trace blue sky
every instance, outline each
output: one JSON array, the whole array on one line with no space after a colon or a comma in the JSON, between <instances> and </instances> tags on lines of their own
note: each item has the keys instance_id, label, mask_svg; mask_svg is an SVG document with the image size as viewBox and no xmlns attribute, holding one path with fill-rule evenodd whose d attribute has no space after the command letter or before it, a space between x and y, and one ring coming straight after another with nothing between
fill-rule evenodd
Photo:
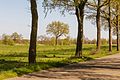
<instances>
[{"instance_id":1,"label":"blue sky","mask_svg":"<svg viewBox=\"0 0 120 80\"><path fill-rule=\"evenodd\" d=\"M14 32L17 32L23 35L23 37L28 38L29 38L30 34L31 26L30 28L31 22L31 17L30 8L29 8L30 6L28 0L1 0L0 5L0 35L4 34L2 33L10 34ZM61 21L68 24L70 27L70 32L69 36L73 37L71 38L76 38L77 34L77 25L76 16L74 15L70 15L62 16L58 11L54 12L53 11L50 15L49 13L45 19L44 16L44 15L41 1L43 0L37 0L39 1L38 4L39 19L38 34L38 35L42 35L46 34L45 31L46 33L46 28L47 24L53 21ZM95 39L96 37L96 29L95 25L93 25L88 21L85 20L84 25L84 35L90 39ZM108 32L102 31L102 37L104 38L108 38Z\"/></svg>"}]
</instances>

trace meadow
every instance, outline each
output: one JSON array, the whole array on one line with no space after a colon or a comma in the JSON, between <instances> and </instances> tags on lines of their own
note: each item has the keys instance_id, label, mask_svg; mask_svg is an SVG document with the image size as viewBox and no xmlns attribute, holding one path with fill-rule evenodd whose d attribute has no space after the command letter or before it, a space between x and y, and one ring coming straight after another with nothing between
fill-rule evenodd
<instances>
[{"instance_id":1,"label":"meadow","mask_svg":"<svg viewBox=\"0 0 120 80\"><path fill-rule=\"evenodd\" d=\"M50 68L57 67L61 67L66 65L80 62L88 60L90 60L101 57L113 54L118 53L116 50L116 46L113 46L113 51L111 52L108 51L108 45L104 45L100 48L102 48L100 52L95 53L95 45L93 44L87 44L83 46L83 57L81 58L74 58L75 50L75 45L71 45L55 46L41 45L37 45L37 63L33 65L29 65L28 62L28 51L29 45L13 45L15 46L3 45L1 43L0 48L0 80L7 78L18 76L20 76L24 74L26 74L37 71Z\"/></svg>"}]
</instances>

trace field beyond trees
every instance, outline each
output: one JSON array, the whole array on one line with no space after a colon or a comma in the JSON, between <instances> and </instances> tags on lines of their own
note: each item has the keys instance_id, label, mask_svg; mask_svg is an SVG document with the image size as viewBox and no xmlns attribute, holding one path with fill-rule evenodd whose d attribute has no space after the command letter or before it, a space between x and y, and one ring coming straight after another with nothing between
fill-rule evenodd
<instances>
[{"instance_id":1,"label":"field beyond trees","mask_svg":"<svg viewBox=\"0 0 120 80\"><path fill-rule=\"evenodd\" d=\"M28 49L29 45L13 45L15 46L4 45L0 44L0 76L0 80L11 77L20 76L24 74L30 73L32 72L41 70L46 69L53 67L59 67L67 65L65 64L70 64L84 61L89 60L91 60L100 57L117 53L115 44L113 47L113 51L111 52L109 52L108 45L104 45L100 48L102 49L101 52L97 52L97 54L95 54L96 52L96 48L94 44L84 44L83 49L83 57L81 58L77 58L77 59L73 57L75 53L75 45L71 45L57 46L38 45L37 46L37 63L33 65L28 63Z\"/></svg>"}]
</instances>

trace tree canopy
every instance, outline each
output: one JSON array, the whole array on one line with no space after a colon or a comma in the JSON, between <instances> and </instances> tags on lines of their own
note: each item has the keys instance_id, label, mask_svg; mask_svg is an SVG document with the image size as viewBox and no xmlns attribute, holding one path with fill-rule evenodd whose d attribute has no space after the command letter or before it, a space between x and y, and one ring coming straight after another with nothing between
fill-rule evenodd
<instances>
[{"instance_id":1,"label":"tree canopy","mask_svg":"<svg viewBox=\"0 0 120 80\"><path fill-rule=\"evenodd\" d=\"M57 39L62 36L66 36L69 32L69 25L59 21L55 21L47 25L47 31L46 29L47 34L51 34L51 35L55 36L56 40L56 45L57 43Z\"/></svg>"}]
</instances>

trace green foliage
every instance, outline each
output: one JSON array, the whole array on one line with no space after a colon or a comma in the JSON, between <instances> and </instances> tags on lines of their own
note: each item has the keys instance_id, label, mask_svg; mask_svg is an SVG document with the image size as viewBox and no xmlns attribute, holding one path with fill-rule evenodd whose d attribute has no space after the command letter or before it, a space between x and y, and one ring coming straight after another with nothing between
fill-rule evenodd
<instances>
[{"instance_id":1,"label":"green foliage","mask_svg":"<svg viewBox=\"0 0 120 80\"><path fill-rule=\"evenodd\" d=\"M51 45L55 45L55 39L56 38L52 37L51 38L44 35L45 36L42 35L38 37L38 44ZM58 45L71 45L76 44L76 39L73 39L68 36L66 38L62 39L58 39Z\"/></svg>"},{"instance_id":2,"label":"green foliage","mask_svg":"<svg viewBox=\"0 0 120 80\"><path fill-rule=\"evenodd\" d=\"M56 21L52 22L52 23L47 25L47 31L46 29L47 34L49 34L53 35L58 38L58 37L65 36L69 33L69 28L68 24L66 24L62 22L58 21Z\"/></svg>"},{"instance_id":3,"label":"green foliage","mask_svg":"<svg viewBox=\"0 0 120 80\"><path fill-rule=\"evenodd\" d=\"M2 43L6 45L14 45L14 42L9 35L3 34L2 37Z\"/></svg>"},{"instance_id":4,"label":"green foliage","mask_svg":"<svg viewBox=\"0 0 120 80\"><path fill-rule=\"evenodd\" d=\"M109 42L108 41L107 39L101 39L101 44L105 45Z\"/></svg>"},{"instance_id":5,"label":"green foliage","mask_svg":"<svg viewBox=\"0 0 120 80\"><path fill-rule=\"evenodd\" d=\"M12 70L17 73L19 75L27 74L33 72L33 71L26 67L22 67L24 68L16 68Z\"/></svg>"},{"instance_id":6,"label":"green foliage","mask_svg":"<svg viewBox=\"0 0 120 80\"><path fill-rule=\"evenodd\" d=\"M12 32L11 38L13 41L17 43L18 41L19 43L22 38L22 35L17 33L18 32L14 32L13 34Z\"/></svg>"},{"instance_id":7,"label":"green foliage","mask_svg":"<svg viewBox=\"0 0 120 80\"><path fill-rule=\"evenodd\" d=\"M11 35L3 34L2 37L2 43L5 45L14 45L16 43L24 43L24 39L22 42L22 35L20 33L20 35L16 32L15 32Z\"/></svg>"},{"instance_id":8,"label":"green foliage","mask_svg":"<svg viewBox=\"0 0 120 80\"><path fill-rule=\"evenodd\" d=\"M21 38L23 38L21 34L19 34L16 32L12 33L11 35L3 34L2 37L2 42L4 45L8 45L21 44L26 44L27 42L27 45L29 41L24 39Z\"/></svg>"},{"instance_id":9,"label":"green foliage","mask_svg":"<svg viewBox=\"0 0 120 80\"><path fill-rule=\"evenodd\" d=\"M58 21L55 21L47 25L47 31L46 29L47 34L53 35L54 38L55 36L55 45L59 44L58 43L58 38L60 38L62 36L66 37L69 32L69 28L68 24L66 24L62 22Z\"/></svg>"}]
</instances>

